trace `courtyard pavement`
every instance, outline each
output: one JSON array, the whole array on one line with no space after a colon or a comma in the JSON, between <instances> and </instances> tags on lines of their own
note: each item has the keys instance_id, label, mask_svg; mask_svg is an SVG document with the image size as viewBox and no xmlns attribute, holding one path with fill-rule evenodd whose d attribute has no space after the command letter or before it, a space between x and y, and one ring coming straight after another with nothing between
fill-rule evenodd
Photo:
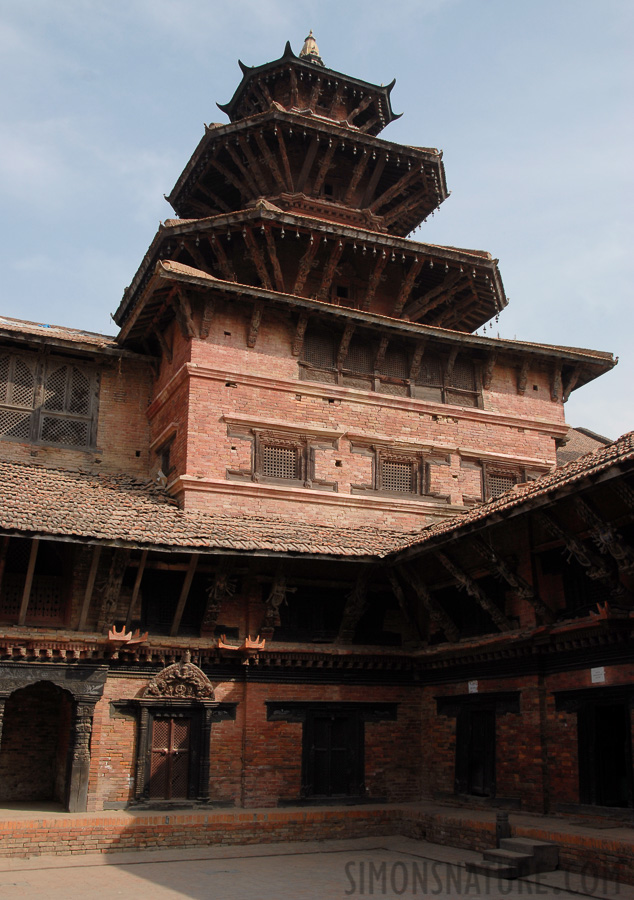
<instances>
[{"instance_id":1,"label":"courtyard pavement","mask_svg":"<svg viewBox=\"0 0 634 900\"><path fill-rule=\"evenodd\" d=\"M125 898L137 900L173 900L180 897L195 900L342 900L365 897L386 898L412 897L469 898L537 897L550 898L614 898L634 900L634 887L593 877L590 859L584 876L561 871L510 881L491 879L466 873L465 862L481 858L475 853L398 836L350 840L225 846L158 851L13 858L0 858L0 900L27 898L102 900Z\"/></svg>"}]
</instances>

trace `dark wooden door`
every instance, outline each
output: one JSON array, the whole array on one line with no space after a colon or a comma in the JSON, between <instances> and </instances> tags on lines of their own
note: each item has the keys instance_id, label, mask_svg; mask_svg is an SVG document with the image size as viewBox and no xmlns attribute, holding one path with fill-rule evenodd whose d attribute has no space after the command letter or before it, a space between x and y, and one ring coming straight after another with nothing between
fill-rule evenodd
<instances>
[{"instance_id":1,"label":"dark wooden door","mask_svg":"<svg viewBox=\"0 0 634 900\"><path fill-rule=\"evenodd\" d=\"M630 712L627 702L588 704L578 712L580 801L583 803L612 807L628 807L633 805Z\"/></svg>"},{"instance_id":2,"label":"dark wooden door","mask_svg":"<svg viewBox=\"0 0 634 900\"><path fill-rule=\"evenodd\" d=\"M456 740L456 792L484 796L495 796L495 712L491 709L464 708L458 718Z\"/></svg>"},{"instance_id":3,"label":"dark wooden door","mask_svg":"<svg viewBox=\"0 0 634 900\"><path fill-rule=\"evenodd\" d=\"M189 794L189 779L192 718L186 717L157 717L153 719L150 755L150 773L149 796L153 799L186 799Z\"/></svg>"},{"instance_id":4,"label":"dark wooden door","mask_svg":"<svg viewBox=\"0 0 634 900\"><path fill-rule=\"evenodd\" d=\"M362 770L363 764L361 731L362 726L357 715L345 712L316 712L309 715L306 723L304 771L304 793L309 796L326 797L358 796L362 789Z\"/></svg>"}]
</instances>

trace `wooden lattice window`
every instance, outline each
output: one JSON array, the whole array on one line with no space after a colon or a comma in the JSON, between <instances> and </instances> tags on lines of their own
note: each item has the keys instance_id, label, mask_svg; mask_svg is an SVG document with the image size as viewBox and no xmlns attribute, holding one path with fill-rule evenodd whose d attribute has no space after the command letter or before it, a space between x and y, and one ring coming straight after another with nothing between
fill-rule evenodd
<instances>
[{"instance_id":1,"label":"wooden lattice window","mask_svg":"<svg viewBox=\"0 0 634 900\"><path fill-rule=\"evenodd\" d=\"M277 446L273 444L263 444L261 449L262 461L262 475L268 477L294 480L299 477L299 467L298 448L285 446Z\"/></svg>"},{"instance_id":2,"label":"wooden lattice window","mask_svg":"<svg viewBox=\"0 0 634 900\"><path fill-rule=\"evenodd\" d=\"M407 493L413 493L415 481L414 474L414 462L410 461L383 459L381 462L381 486L383 490Z\"/></svg>"},{"instance_id":3,"label":"wooden lattice window","mask_svg":"<svg viewBox=\"0 0 634 900\"><path fill-rule=\"evenodd\" d=\"M421 398L464 407L478 407L479 395L475 369L472 360L458 357L450 368L441 356L424 354L416 380L416 395Z\"/></svg>"},{"instance_id":4,"label":"wooden lattice window","mask_svg":"<svg viewBox=\"0 0 634 900\"><path fill-rule=\"evenodd\" d=\"M485 499L490 500L500 496L510 490L522 480L522 475L518 470L512 469L499 468L486 465L484 472Z\"/></svg>"},{"instance_id":5,"label":"wooden lattice window","mask_svg":"<svg viewBox=\"0 0 634 900\"><path fill-rule=\"evenodd\" d=\"M0 438L82 448L93 446L97 404L96 393L96 374L91 368L75 362L27 354L1 354L0 359Z\"/></svg>"},{"instance_id":6,"label":"wooden lattice window","mask_svg":"<svg viewBox=\"0 0 634 900\"><path fill-rule=\"evenodd\" d=\"M333 335L325 332L309 332L306 336L304 344L304 350L303 357L306 362L313 366L320 368L330 369L334 368L336 361L336 355L335 340Z\"/></svg>"}]
</instances>

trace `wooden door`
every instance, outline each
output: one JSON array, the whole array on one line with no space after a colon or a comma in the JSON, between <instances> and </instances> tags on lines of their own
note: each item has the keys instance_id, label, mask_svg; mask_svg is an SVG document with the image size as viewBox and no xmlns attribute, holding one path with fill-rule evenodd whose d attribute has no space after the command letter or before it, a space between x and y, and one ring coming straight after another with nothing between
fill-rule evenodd
<instances>
[{"instance_id":1,"label":"wooden door","mask_svg":"<svg viewBox=\"0 0 634 900\"><path fill-rule=\"evenodd\" d=\"M306 725L304 771L304 793L309 796L324 797L356 796L362 791L362 768L363 764L361 731L362 727L357 715L346 712L315 712L308 719Z\"/></svg>"},{"instance_id":2,"label":"wooden door","mask_svg":"<svg viewBox=\"0 0 634 900\"><path fill-rule=\"evenodd\" d=\"M464 708L458 717L456 739L456 792L479 796L495 796L495 713L492 709L472 708Z\"/></svg>"},{"instance_id":3,"label":"wooden door","mask_svg":"<svg viewBox=\"0 0 634 900\"><path fill-rule=\"evenodd\" d=\"M149 795L151 799L187 799L189 794L189 779L192 718L188 717L155 716L153 720L150 756L150 772Z\"/></svg>"}]
</instances>

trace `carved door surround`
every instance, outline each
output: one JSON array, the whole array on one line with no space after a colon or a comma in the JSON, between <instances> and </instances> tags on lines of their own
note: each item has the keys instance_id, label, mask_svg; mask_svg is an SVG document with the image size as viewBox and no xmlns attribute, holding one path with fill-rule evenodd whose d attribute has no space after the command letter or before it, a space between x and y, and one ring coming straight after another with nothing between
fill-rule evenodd
<instances>
[{"instance_id":1,"label":"carved door surround","mask_svg":"<svg viewBox=\"0 0 634 900\"><path fill-rule=\"evenodd\" d=\"M76 666L1 662L0 667L0 747L1 743L4 710L6 701L13 692L43 682L52 683L72 696L74 714L71 726L71 737L69 751L69 770L67 806L69 812L82 812L87 810L88 785L91 754L91 741L93 718L96 703L102 696L108 669L104 666Z\"/></svg>"},{"instance_id":2,"label":"carved door surround","mask_svg":"<svg viewBox=\"0 0 634 900\"><path fill-rule=\"evenodd\" d=\"M210 754L211 725L215 721L235 718L236 703L221 703L216 701L213 686L202 670L190 662L187 654L186 660L168 666L150 680L141 697L124 704L137 708L138 733L134 803L150 804L163 801L186 805L209 802Z\"/></svg>"}]
</instances>

